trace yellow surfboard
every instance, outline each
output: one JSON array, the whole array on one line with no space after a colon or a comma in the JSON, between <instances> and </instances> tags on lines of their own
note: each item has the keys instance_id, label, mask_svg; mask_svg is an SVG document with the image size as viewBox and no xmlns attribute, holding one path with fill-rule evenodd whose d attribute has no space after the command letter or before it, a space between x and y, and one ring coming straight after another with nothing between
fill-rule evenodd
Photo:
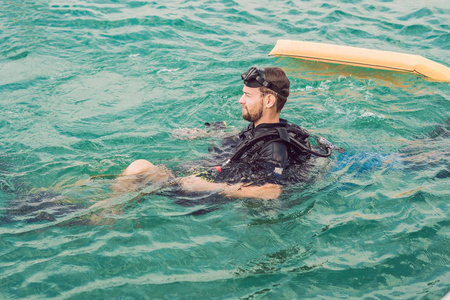
<instances>
[{"instance_id":1,"label":"yellow surfboard","mask_svg":"<svg viewBox=\"0 0 450 300\"><path fill-rule=\"evenodd\" d=\"M438 81L450 82L450 68L438 63L418 55L409 54L345 46L320 43L288 40L278 40L275 46L269 54L275 56L284 56L317 61L332 63L388 70L412 73L426 78L431 80Z\"/></svg>"}]
</instances>

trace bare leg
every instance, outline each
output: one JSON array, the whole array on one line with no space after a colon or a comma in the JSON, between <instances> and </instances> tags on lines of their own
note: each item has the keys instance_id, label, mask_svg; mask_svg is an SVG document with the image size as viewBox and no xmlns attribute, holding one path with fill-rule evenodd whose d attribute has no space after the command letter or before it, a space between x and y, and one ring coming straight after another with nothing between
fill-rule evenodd
<instances>
[{"instance_id":1,"label":"bare leg","mask_svg":"<svg viewBox=\"0 0 450 300\"><path fill-rule=\"evenodd\" d=\"M117 179L111 188L115 194L120 194L139 190L150 183L153 185L161 185L169 180L173 175L170 170L163 166L156 166L146 160L141 159L131 163ZM110 204L114 197L98 202L89 208L100 208L109 209L105 213L113 214L118 214L124 203L114 204ZM103 209L102 212L93 214L90 218L92 224L99 224L102 222L105 212Z\"/></svg>"},{"instance_id":2,"label":"bare leg","mask_svg":"<svg viewBox=\"0 0 450 300\"><path fill-rule=\"evenodd\" d=\"M112 187L112 190L116 193L121 193L136 190L143 187L147 184L151 182L153 184L161 184L168 181L173 175L170 170L162 166L156 166L150 162L144 159L140 159L135 161L128 166L121 175L117 178L115 183Z\"/></svg>"}]
</instances>

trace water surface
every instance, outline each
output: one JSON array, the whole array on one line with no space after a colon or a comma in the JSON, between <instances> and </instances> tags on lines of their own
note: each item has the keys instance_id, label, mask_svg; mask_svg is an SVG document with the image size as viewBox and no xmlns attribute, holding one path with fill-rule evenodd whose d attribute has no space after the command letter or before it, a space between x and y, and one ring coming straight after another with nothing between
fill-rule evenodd
<instances>
[{"instance_id":1,"label":"water surface","mask_svg":"<svg viewBox=\"0 0 450 300\"><path fill-rule=\"evenodd\" d=\"M0 298L7 299L167 299L182 298L257 299L440 299L450 291L449 215L449 84L428 81L409 75L266 56L279 39L295 39L417 54L450 66L450 6L444 1L277 1L123 1L93 0L81 1L1 1L0 6L0 127L0 205L2 221L0 229ZM110 178L87 179L100 174L117 174L135 159L144 158L171 168L206 156L210 139L182 140L172 138L171 131L182 128L203 128L205 122L224 121L237 129L247 125L240 116L241 73L253 65L283 67L291 80L291 95L282 116L348 150L332 156L332 169L312 184L288 186L278 201L262 202L243 199L217 204L213 194L207 202L200 199L176 199L163 191L135 199L136 192L113 198ZM61 205L39 209L54 216L55 220L30 221L30 215L11 216L11 208L34 201L38 203L55 202ZM122 208L101 210L97 226L83 222L90 214L87 207L107 198Z\"/></svg>"}]
</instances>

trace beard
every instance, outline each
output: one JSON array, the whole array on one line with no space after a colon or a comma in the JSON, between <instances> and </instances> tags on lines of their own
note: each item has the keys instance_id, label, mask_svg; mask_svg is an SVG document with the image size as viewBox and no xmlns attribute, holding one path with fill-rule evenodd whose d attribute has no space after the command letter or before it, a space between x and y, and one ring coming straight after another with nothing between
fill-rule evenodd
<instances>
[{"instance_id":1,"label":"beard","mask_svg":"<svg viewBox=\"0 0 450 300\"><path fill-rule=\"evenodd\" d=\"M242 116L244 120L251 122L255 122L259 120L262 116L263 111L261 107L260 109L252 113L250 113L246 108L246 110L242 112Z\"/></svg>"}]
</instances>

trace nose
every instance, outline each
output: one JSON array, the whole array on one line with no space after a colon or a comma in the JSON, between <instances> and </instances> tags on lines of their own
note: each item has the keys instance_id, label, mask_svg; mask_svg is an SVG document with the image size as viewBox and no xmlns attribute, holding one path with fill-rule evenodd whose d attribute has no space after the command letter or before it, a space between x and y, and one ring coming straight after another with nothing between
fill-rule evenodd
<instances>
[{"instance_id":1,"label":"nose","mask_svg":"<svg viewBox=\"0 0 450 300\"><path fill-rule=\"evenodd\" d=\"M239 102L242 106L245 102L243 98L245 97L243 96L241 96L239 100Z\"/></svg>"}]
</instances>

